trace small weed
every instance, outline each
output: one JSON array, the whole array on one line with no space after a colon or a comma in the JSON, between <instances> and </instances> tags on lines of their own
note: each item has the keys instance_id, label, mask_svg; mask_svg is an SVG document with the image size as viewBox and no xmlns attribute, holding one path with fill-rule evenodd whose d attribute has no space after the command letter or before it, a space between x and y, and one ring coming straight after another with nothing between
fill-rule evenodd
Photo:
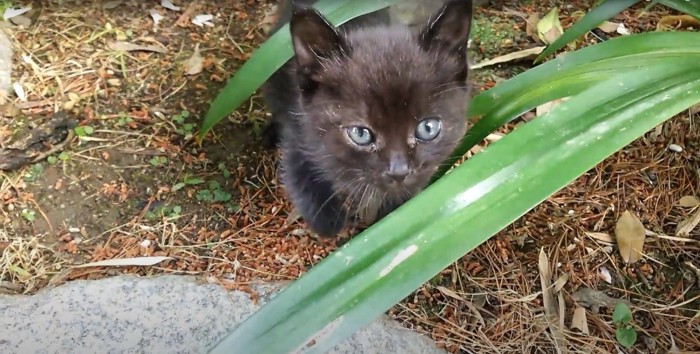
<instances>
[{"instance_id":1,"label":"small weed","mask_svg":"<svg viewBox=\"0 0 700 354\"><path fill-rule=\"evenodd\" d=\"M616 339L621 345L629 349L634 345L637 339L637 334L630 322L632 321L633 317L630 309L625 303L618 303L615 307L612 316L612 320L616 327Z\"/></svg>"},{"instance_id":2,"label":"small weed","mask_svg":"<svg viewBox=\"0 0 700 354\"><path fill-rule=\"evenodd\" d=\"M221 172L224 178L226 178L230 177L231 174L224 163L219 163L218 166L218 168Z\"/></svg>"},{"instance_id":3,"label":"small weed","mask_svg":"<svg viewBox=\"0 0 700 354\"><path fill-rule=\"evenodd\" d=\"M133 122L133 119L130 117L124 112L119 112L119 117L117 123L117 124L119 127L123 127Z\"/></svg>"},{"instance_id":4,"label":"small weed","mask_svg":"<svg viewBox=\"0 0 700 354\"><path fill-rule=\"evenodd\" d=\"M55 156L52 155L47 157L47 162L52 165L54 165L58 162L58 158Z\"/></svg>"},{"instance_id":5,"label":"small weed","mask_svg":"<svg viewBox=\"0 0 700 354\"><path fill-rule=\"evenodd\" d=\"M189 137L194 133L195 125L191 123L186 123L186 118L188 118L190 114L188 110L183 110L182 112L172 117L172 121L175 122L177 127L176 130L177 133L186 137Z\"/></svg>"},{"instance_id":6,"label":"small weed","mask_svg":"<svg viewBox=\"0 0 700 354\"><path fill-rule=\"evenodd\" d=\"M165 217L167 219L174 219L178 218L181 214L182 208L178 205L173 206L160 206L156 207L153 211L149 211L144 214L144 216L147 220L152 221Z\"/></svg>"},{"instance_id":7,"label":"small weed","mask_svg":"<svg viewBox=\"0 0 700 354\"><path fill-rule=\"evenodd\" d=\"M176 183L172 188L171 190L174 192L185 187L187 185L196 185L201 184L205 182L202 178L192 177L187 174L186 173L183 179L183 182Z\"/></svg>"},{"instance_id":8,"label":"small weed","mask_svg":"<svg viewBox=\"0 0 700 354\"><path fill-rule=\"evenodd\" d=\"M168 159L164 156L153 156L149 161L149 162L152 166L156 167L164 165L168 162Z\"/></svg>"},{"instance_id":9,"label":"small weed","mask_svg":"<svg viewBox=\"0 0 700 354\"><path fill-rule=\"evenodd\" d=\"M26 182L32 182L36 180L41 174L44 170L44 166L40 163L31 166L29 170L23 177Z\"/></svg>"},{"instance_id":10,"label":"small weed","mask_svg":"<svg viewBox=\"0 0 700 354\"><path fill-rule=\"evenodd\" d=\"M92 134L94 132L94 128L91 126L87 125L85 126L79 126L74 128L74 131L77 136L82 137L88 136Z\"/></svg>"},{"instance_id":11,"label":"small weed","mask_svg":"<svg viewBox=\"0 0 700 354\"><path fill-rule=\"evenodd\" d=\"M22 217L26 219L29 222L33 222L35 219L35 212L32 210L27 209L23 209L21 212Z\"/></svg>"},{"instance_id":12,"label":"small weed","mask_svg":"<svg viewBox=\"0 0 700 354\"><path fill-rule=\"evenodd\" d=\"M216 203L225 203L230 201L232 197L230 194L222 190L218 181L210 181L207 189L199 190L196 195L197 200L205 202Z\"/></svg>"}]
</instances>

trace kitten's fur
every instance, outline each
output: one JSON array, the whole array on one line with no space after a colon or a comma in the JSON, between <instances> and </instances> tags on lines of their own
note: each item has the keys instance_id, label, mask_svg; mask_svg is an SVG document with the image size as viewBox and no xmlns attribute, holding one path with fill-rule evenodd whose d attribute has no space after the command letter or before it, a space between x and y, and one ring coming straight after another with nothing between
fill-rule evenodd
<instances>
[{"instance_id":1,"label":"kitten's fur","mask_svg":"<svg viewBox=\"0 0 700 354\"><path fill-rule=\"evenodd\" d=\"M285 23L285 16L291 17L290 26L295 57L273 75L264 87L265 101L273 117L267 137L281 147L280 176L286 194L312 231L322 236L335 236L351 218L371 223L392 211L421 190L427 183L439 164L453 152L466 130L464 115L468 95L466 49L472 14L472 0L449 0L417 34L402 26L388 24L387 11L381 11L358 18L336 29L312 8L298 6L304 1L297 0L283 16L275 31Z\"/></svg>"}]
</instances>

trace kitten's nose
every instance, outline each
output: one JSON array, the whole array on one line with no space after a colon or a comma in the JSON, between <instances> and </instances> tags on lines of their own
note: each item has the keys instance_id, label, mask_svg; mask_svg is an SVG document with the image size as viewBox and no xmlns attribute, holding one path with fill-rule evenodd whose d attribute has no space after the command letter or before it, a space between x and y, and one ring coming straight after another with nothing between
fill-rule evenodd
<instances>
[{"instance_id":1,"label":"kitten's nose","mask_svg":"<svg viewBox=\"0 0 700 354\"><path fill-rule=\"evenodd\" d=\"M390 162L389 170L385 174L392 179L397 182L403 182L403 181L409 173L408 163L404 160L397 160L395 159Z\"/></svg>"}]
</instances>

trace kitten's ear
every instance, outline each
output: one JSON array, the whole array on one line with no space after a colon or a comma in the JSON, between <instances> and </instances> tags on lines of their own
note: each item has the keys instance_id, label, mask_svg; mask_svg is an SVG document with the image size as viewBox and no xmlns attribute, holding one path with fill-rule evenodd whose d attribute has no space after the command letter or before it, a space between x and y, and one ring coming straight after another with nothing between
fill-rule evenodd
<instances>
[{"instance_id":1,"label":"kitten's ear","mask_svg":"<svg viewBox=\"0 0 700 354\"><path fill-rule=\"evenodd\" d=\"M434 14L430 18L427 24L419 33L419 39L423 49L428 50L435 48L443 49L456 54L461 57L466 55L466 49L471 27L473 7L471 0L449 0Z\"/></svg>"},{"instance_id":2,"label":"kitten's ear","mask_svg":"<svg viewBox=\"0 0 700 354\"><path fill-rule=\"evenodd\" d=\"M293 13L290 22L290 29L293 47L297 62L305 72L312 71L319 67L321 59L344 54L347 48L347 44L344 38L334 26L330 23L318 12L312 8L300 8L293 4Z\"/></svg>"}]
</instances>

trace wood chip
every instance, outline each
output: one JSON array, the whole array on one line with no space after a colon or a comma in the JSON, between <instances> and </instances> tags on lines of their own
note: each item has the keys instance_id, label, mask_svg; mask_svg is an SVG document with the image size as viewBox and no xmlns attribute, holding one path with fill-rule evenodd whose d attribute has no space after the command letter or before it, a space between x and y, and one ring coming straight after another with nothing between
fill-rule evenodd
<instances>
[{"instance_id":1,"label":"wood chip","mask_svg":"<svg viewBox=\"0 0 700 354\"><path fill-rule=\"evenodd\" d=\"M168 49L164 46L150 45L140 45L128 42L122 41L112 41L108 43L109 49L120 51L145 51L161 53L163 54L168 53Z\"/></svg>"}]
</instances>

